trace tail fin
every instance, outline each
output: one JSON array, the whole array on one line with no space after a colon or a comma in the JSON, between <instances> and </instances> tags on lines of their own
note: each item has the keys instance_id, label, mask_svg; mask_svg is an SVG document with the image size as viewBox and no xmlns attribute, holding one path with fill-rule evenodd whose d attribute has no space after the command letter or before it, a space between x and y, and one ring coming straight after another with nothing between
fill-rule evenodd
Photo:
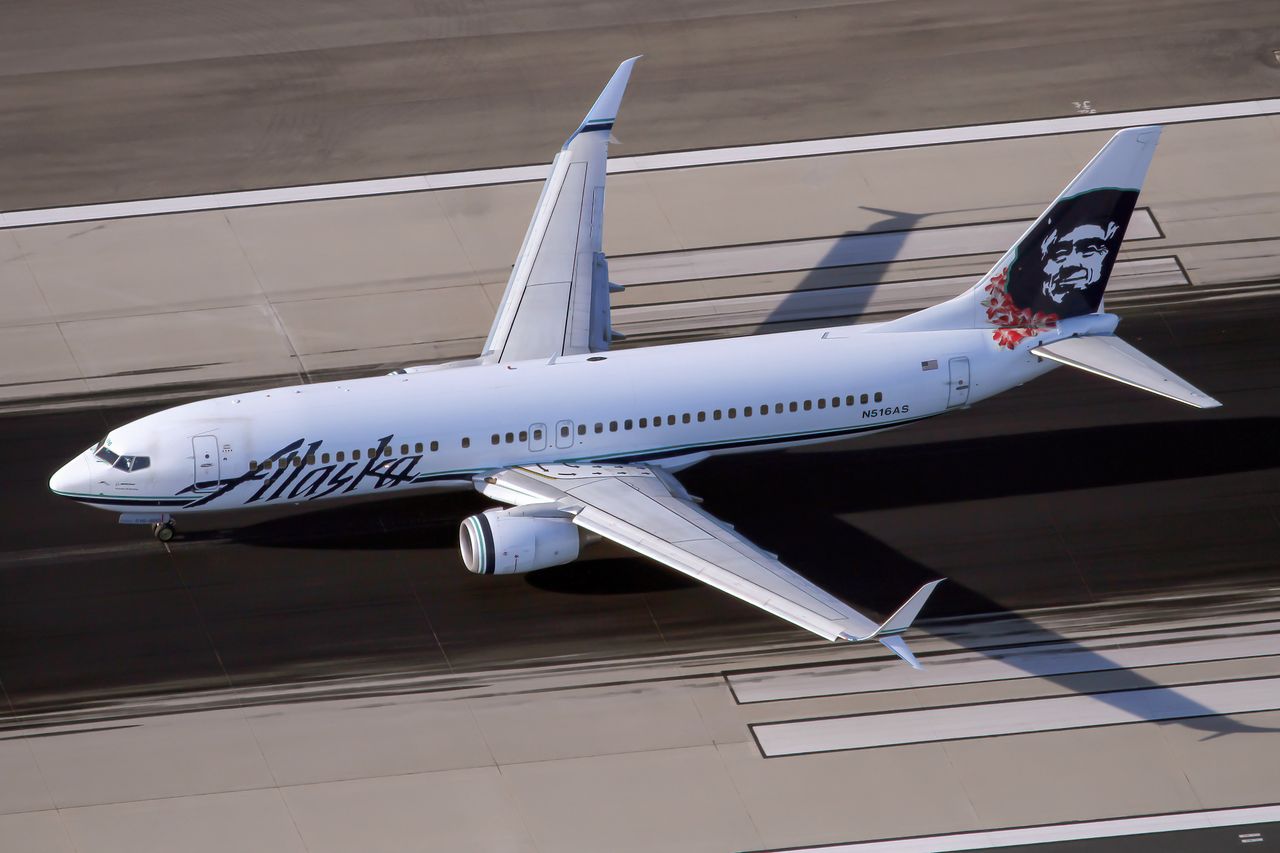
<instances>
[{"instance_id":1,"label":"tail fin","mask_svg":"<svg viewBox=\"0 0 1280 853\"><path fill-rule=\"evenodd\" d=\"M1055 325L1060 320L1097 312L1161 132L1158 125L1120 130L1083 169L1050 206L973 288L953 299L887 324L887 329L916 330L983 327L1012 328Z\"/></svg>"}]
</instances>

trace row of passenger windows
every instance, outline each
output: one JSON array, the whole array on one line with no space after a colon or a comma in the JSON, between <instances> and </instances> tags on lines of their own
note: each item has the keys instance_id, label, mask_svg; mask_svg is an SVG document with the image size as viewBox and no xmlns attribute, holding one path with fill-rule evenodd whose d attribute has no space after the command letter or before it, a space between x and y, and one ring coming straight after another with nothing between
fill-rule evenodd
<instances>
[{"instance_id":1,"label":"row of passenger windows","mask_svg":"<svg viewBox=\"0 0 1280 853\"><path fill-rule=\"evenodd\" d=\"M333 454L326 452L318 455L312 454L305 457L298 456L282 458L275 463L276 467L284 468L291 464L295 467L299 467L304 463L310 465L318 464L342 463L347 461L348 455L346 451L337 451ZM386 445L381 452L376 448L367 449L368 458L372 459L379 456L392 457L394 450L393 445ZM261 468L270 467L271 463L261 463L250 460L249 467L252 472ZM362 449L355 449L350 452L350 461L358 461L362 460ZM424 443L418 442L413 445L413 453L424 454ZM404 442L400 447L400 455L405 456L410 455L410 445ZM430 441L429 446L431 452L439 451L439 441Z\"/></svg>"},{"instance_id":2,"label":"row of passenger windows","mask_svg":"<svg viewBox=\"0 0 1280 853\"><path fill-rule=\"evenodd\" d=\"M741 417L765 416L790 412L833 409L843 406L851 407L860 402L866 404L873 401L878 403L883 401L883 392L877 392L873 394L847 395L842 398L838 396L785 403L762 404L758 407L745 406L740 409L732 407L723 410L715 409L710 411L686 412L680 415L669 415L608 422L607 427L609 432L639 428L661 427L665 421L666 425L701 423L709 419L716 421ZM596 422L593 428L594 433L604 433L606 426L604 422ZM578 435L587 435L587 424L579 424L577 428Z\"/></svg>"},{"instance_id":3,"label":"row of passenger windows","mask_svg":"<svg viewBox=\"0 0 1280 853\"><path fill-rule=\"evenodd\" d=\"M655 428L665 425L700 423L713 420L759 417L790 412L832 409L883 401L883 392L875 392L810 400L770 403L755 406L733 407L708 411L686 412L680 415L671 414L618 421L596 422L592 428L593 433L600 434L609 431ZM331 458L331 453L279 459L275 466L281 467L319 464L342 463L347 461L347 452L337 451ZM530 430L491 434L491 445L522 443L530 441ZM543 442L543 428L535 427L531 429L533 442ZM568 424L559 426L560 438L570 438L571 428ZM578 436L587 436L589 429L587 424L579 423L576 429ZM251 460L249 467L252 472L271 464ZM356 449L350 452L351 461L361 461L363 451ZM413 445L413 453L424 453L424 443L418 442ZM400 455L407 456L410 452L410 444L400 444ZM382 449L382 456L393 456L393 447L389 445ZM428 446L431 452L439 451L439 441L431 441ZM470 437L463 437L460 444L463 449L470 448ZM377 448L369 448L367 452L370 460L378 455Z\"/></svg>"}]
</instances>

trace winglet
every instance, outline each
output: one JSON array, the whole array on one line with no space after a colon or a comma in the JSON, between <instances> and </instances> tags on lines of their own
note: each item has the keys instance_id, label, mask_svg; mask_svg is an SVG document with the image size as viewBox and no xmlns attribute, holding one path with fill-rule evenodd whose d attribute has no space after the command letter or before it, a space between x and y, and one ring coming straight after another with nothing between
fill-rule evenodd
<instances>
[{"instance_id":1,"label":"winglet","mask_svg":"<svg viewBox=\"0 0 1280 853\"><path fill-rule=\"evenodd\" d=\"M611 131L633 66L643 56L636 56L622 62L600 94L581 124L565 143L566 147L580 133L595 131Z\"/></svg>"},{"instance_id":2,"label":"winglet","mask_svg":"<svg viewBox=\"0 0 1280 853\"><path fill-rule=\"evenodd\" d=\"M944 579L938 579L925 584L919 589L880 626L875 632L864 639L878 638L887 635L901 634L911 626L933 591Z\"/></svg>"},{"instance_id":3,"label":"winglet","mask_svg":"<svg viewBox=\"0 0 1280 853\"><path fill-rule=\"evenodd\" d=\"M900 635L909 629L933 591L945 579L938 579L925 584L920 588L881 625L872 633L859 637L854 637L847 634L843 635L846 639L856 642L876 639L891 651L916 669L922 668Z\"/></svg>"},{"instance_id":4,"label":"winglet","mask_svg":"<svg viewBox=\"0 0 1280 853\"><path fill-rule=\"evenodd\" d=\"M919 669L923 668L900 635L879 636L879 642L914 668Z\"/></svg>"}]
</instances>

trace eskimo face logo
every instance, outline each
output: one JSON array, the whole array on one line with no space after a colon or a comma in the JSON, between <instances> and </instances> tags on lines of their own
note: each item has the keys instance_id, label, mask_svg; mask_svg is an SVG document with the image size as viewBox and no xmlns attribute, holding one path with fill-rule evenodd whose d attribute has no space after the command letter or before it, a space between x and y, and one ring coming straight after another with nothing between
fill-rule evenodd
<instances>
[{"instance_id":1,"label":"eskimo face logo","mask_svg":"<svg viewBox=\"0 0 1280 853\"><path fill-rule=\"evenodd\" d=\"M1059 235L1056 229L1051 231L1040 244L1043 269L1042 293L1057 304L1062 304L1067 296L1077 291L1086 291L1101 281L1104 262L1112 254L1109 243L1118 228L1115 222L1108 222L1105 228L1094 224L1081 225L1067 233Z\"/></svg>"},{"instance_id":2,"label":"eskimo face logo","mask_svg":"<svg viewBox=\"0 0 1280 853\"><path fill-rule=\"evenodd\" d=\"M1137 199L1137 190L1097 189L1058 202L1017 247L1015 260L1009 267L1008 295L1017 308L1062 319L1094 312L1098 308L1118 250Z\"/></svg>"}]
</instances>

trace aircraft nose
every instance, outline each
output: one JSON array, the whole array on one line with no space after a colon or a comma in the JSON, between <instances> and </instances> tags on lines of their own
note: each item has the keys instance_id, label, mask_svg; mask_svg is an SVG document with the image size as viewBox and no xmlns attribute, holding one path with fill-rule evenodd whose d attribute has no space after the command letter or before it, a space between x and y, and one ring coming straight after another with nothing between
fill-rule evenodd
<instances>
[{"instance_id":1,"label":"aircraft nose","mask_svg":"<svg viewBox=\"0 0 1280 853\"><path fill-rule=\"evenodd\" d=\"M52 475L49 481L49 487L53 492L58 494L83 493L89 477L89 470L87 460L83 453L68 462Z\"/></svg>"}]
</instances>

